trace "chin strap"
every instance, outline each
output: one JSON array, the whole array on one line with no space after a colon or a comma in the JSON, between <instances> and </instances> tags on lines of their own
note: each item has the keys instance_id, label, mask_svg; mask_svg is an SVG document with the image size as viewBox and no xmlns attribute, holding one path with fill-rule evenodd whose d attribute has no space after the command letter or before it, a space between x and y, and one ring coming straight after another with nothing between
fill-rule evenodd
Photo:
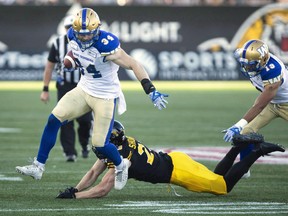
<instances>
[{"instance_id":1,"label":"chin strap","mask_svg":"<svg viewBox=\"0 0 288 216\"><path fill-rule=\"evenodd\" d=\"M168 193L169 193L173 194L173 192L175 196L180 197L182 197L182 195L178 194L175 189L174 186L173 187L170 183L169 185L168 183L167 188Z\"/></svg>"}]
</instances>

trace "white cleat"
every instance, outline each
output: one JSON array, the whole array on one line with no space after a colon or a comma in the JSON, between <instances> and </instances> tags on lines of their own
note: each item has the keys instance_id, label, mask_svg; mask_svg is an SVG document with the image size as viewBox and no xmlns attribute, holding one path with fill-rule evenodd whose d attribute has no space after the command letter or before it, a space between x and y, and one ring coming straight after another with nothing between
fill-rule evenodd
<instances>
[{"instance_id":1,"label":"white cleat","mask_svg":"<svg viewBox=\"0 0 288 216\"><path fill-rule=\"evenodd\" d=\"M128 178L128 170L130 166L131 162L127 159L125 159L127 158L123 159L123 168L124 169L120 170L115 169L115 178L114 187L116 190L120 190L123 189L127 182Z\"/></svg>"},{"instance_id":2,"label":"white cleat","mask_svg":"<svg viewBox=\"0 0 288 216\"><path fill-rule=\"evenodd\" d=\"M44 167L41 167L37 165L37 162L35 158L34 161L32 164L33 165L21 166L16 166L16 171L24 175L29 176L30 176L36 180L40 180L42 177L44 171Z\"/></svg>"},{"instance_id":3,"label":"white cleat","mask_svg":"<svg viewBox=\"0 0 288 216\"><path fill-rule=\"evenodd\" d=\"M242 179L246 179L250 178L251 174L249 169L248 172L245 173L242 177Z\"/></svg>"}]
</instances>

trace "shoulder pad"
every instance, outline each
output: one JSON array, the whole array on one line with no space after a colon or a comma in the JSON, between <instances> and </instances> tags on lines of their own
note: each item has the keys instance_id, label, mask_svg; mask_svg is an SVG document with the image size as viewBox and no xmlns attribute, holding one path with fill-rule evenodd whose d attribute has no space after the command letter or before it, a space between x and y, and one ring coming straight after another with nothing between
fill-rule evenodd
<instances>
[{"instance_id":1,"label":"shoulder pad","mask_svg":"<svg viewBox=\"0 0 288 216\"><path fill-rule=\"evenodd\" d=\"M67 37L69 41L74 39L75 36L74 35L72 27L71 26L67 32Z\"/></svg>"},{"instance_id":2,"label":"shoulder pad","mask_svg":"<svg viewBox=\"0 0 288 216\"><path fill-rule=\"evenodd\" d=\"M115 53L120 47L120 43L118 37L113 34L109 32L103 31L101 30L99 35L99 39L97 41L94 46L97 48L101 55L105 56L108 55Z\"/></svg>"},{"instance_id":3,"label":"shoulder pad","mask_svg":"<svg viewBox=\"0 0 288 216\"><path fill-rule=\"evenodd\" d=\"M272 84L281 81L283 74L282 69L283 69L278 61L271 56L270 57L269 62L267 64L269 68L269 70L263 69L263 73L261 73L261 77L265 86L267 84ZM269 67L269 64L273 65L273 67Z\"/></svg>"}]
</instances>

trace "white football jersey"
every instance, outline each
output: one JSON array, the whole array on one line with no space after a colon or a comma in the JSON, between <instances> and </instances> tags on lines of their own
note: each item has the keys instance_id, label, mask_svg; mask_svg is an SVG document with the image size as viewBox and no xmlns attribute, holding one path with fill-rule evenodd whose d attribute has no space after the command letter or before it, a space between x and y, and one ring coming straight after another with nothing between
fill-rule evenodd
<instances>
[{"instance_id":1,"label":"white football jersey","mask_svg":"<svg viewBox=\"0 0 288 216\"><path fill-rule=\"evenodd\" d=\"M250 78L250 79L252 83L256 88L262 92L264 90L264 86L268 84L272 84L276 82L281 81L282 82L275 96L271 102L272 103L287 103L288 101L288 73L287 69L281 60L280 60L274 55L270 53L270 57L267 64L266 63L266 67L261 70L260 74L254 77Z\"/></svg>"},{"instance_id":2,"label":"white football jersey","mask_svg":"<svg viewBox=\"0 0 288 216\"><path fill-rule=\"evenodd\" d=\"M70 28L67 34L70 41L69 43L71 47L73 54L76 59L76 65L80 68L81 74L81 78L78 84L83 90L90 95L95 97L111 99L118 98L122 93L118 76L118 72L119 66L111 61L107 61L105 56L113 53L117 51L120 47L120 43L117 37L109 32L101 31L100 32L98 40L89 48L84 51L81 50L72 33Z\"/></svg>"}]
</instances>

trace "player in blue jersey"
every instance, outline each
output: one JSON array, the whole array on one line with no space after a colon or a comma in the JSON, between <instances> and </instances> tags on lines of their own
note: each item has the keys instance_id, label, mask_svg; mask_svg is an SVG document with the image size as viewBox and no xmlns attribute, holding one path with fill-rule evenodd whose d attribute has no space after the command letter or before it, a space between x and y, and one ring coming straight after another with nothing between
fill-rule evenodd
<instances>
[{"instance_id":1,"label":"player in blue jersey","mask_svg":"<svg viewBox=\"0 0 288 216\"><path fill-rule=\"evenodd\" d=\"M51 80L53 71L55 69L57 73L57 80L56 84L57 92L57 99L59 100L69 91L76 87L81 75L78 69L71 69L68 71L65 70L64 59L65 55L71 49L68 45L69 42L66 34L64 35L61 35L54 40L49 52L43 76L43 81L44 85L43 90L39 98L46 104L49 99L49 84ZM84 115L76 118L76 120L79 126L77 130L74 129L74 121L71 121L64 125L60 129L60 142L62 146L67 162L72 162L76 161L77 156L77 152L75 144L76 140L76 133L78 136L78 140L81 145L82 149L82 157L87 159L89 152L90 128L91 128L93 119L91 111ZM74 20L74 16L70 15L64 18L64 25L66 33L70 28L72 25Z\"/></svg>"},{"instance_id":2,"label":"player in blue jersey","mask_svg":"<svg viewBox=\"0 0 288 216\"><path fill-rule=\"evenodd\" d=\"M281 146L276 144L264 142L264 138L260 134L236 135L233 139L233 145L224 158L219 162L214 171L209 170L207 167L191 158L186 154L182 152L174 152L166 153L154 151L132 137L126 136L124 126L119 122L115 120L110 139L117 147L120 153L123 157L128 158L130 162L129 173L129 178L133 178L137 180L153 183L164 183L177 185L193 192L209 193L213 194L222 195L229 193L241 178L244 173L251 167L258 158L272 152L277 151L283 152L286 150ZM94 149L94 151L99 159L83 177L76 187L70 187L58 194L57 198L99 198L107 195L113 187L114 183L114 164ZM245 148L249 143L253 143L256 147L254 151L249 154L246 158L239 162L233 164L241 149ZM98 184L93 187L91 187L98 178L108 167L108 170Z\"/></svg>"},{"instance_id":3,"label":"player in blue jersey","mask_svg":"<svg viewBox=\"0 0 288 216\"><path fill-rule=\"evenodd\" d=\"M234 135L240 133L245 134L253 132L256 132L271 122L274 118L282 118L288 122L288 71L284 64L276 56L269 52L268 46L263 42L259 40L250 40L244 44L242 48L237 49L234 54L236 59L240 64L241 71L261 93L256 99L253 105L238 122L226 130L225 131L224 140L230 143ZM242 159L253 150L253 145L250 145L240 153L240 159ZM250 172L248 172L246 177L250 177Z\"/></svg>"},{"instance_id":4,"label":"player in blue jersey","mask_svg":"<svg viewBox=\"0 0 288 216\"><path fill-rule=\"evenodd\" d=\"M125 99L121 89L118 73L119 66L132 70L137 78L141 83L145 92L150 98L155 107L160 110L166 107L167 101L163 98L169 95L159 93L151 82L147 73L142 65L124 51L121 47L118 38L110 32L100 30L101 22L96 12L89 8L82 8L75 16L72 26L68 31L67 35L70 41L69 44L73 53L77 66L81 72L81 78L76 87L64 95L53 110L44 129L39 148L37 157L31 165L25 166L17 166L16 171L36 179L41 179L46 161L51 150L55 144L58 131L62 125L90 111L93 111L94 117L93 129L91 142L93 147L99 152L111 160L116 166L115 173L115 189L121 189L125 186L128 176L128 159L122 159L115 145L111 144L109 140L113 125L116 106L118 103L118 113L122 114L126 109Z\"/></svg>"}]
</instances>

